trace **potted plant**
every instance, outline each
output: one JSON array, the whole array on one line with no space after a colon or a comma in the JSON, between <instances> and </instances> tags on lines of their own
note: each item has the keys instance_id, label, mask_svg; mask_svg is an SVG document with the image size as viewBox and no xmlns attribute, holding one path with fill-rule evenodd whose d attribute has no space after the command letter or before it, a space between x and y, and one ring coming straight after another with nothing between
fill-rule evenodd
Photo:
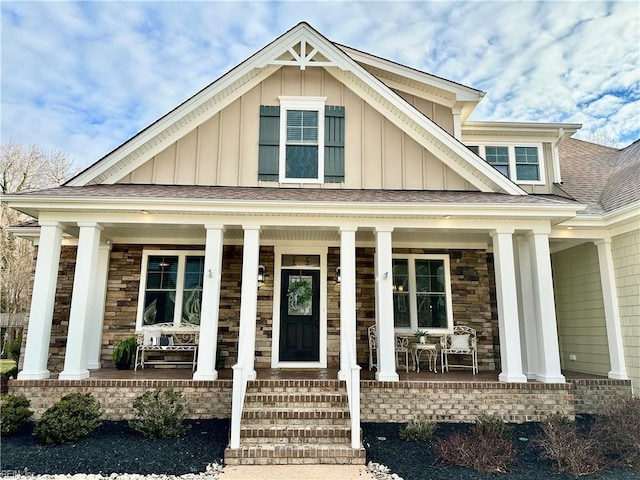
<instances>
[{"instance_id":1,"label":"potted plant","mask_svg":"<svg viewBox=\"0 0 640 480\"><path fill-rule=\"evenodd\" d=\"M427 332L423 330L419 329L415 332L415 334L416 338L420 344L425 344L426 342Z\"/></svg>"},{"instance_id":2,"label":"potted plant","mask_svg":"<svg viewBox=\"0 0 640 480\"><path fill-rule=\"evenodd\" d=\"M113 359L118 370L128 370L130 367L135 354L137 343L136 337L130 337L117 344L113 351Z\"/></svg>"}]
</instances>

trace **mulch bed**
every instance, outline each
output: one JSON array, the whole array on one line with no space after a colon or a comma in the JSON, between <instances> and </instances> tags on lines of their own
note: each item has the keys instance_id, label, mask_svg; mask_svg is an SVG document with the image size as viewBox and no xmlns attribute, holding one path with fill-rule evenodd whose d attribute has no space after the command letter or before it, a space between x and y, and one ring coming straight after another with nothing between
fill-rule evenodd
<instances>
[{"instance_id":1,"label":"mulch bed","mask_svg":"<svg viewBox=\"0 0 640 480\"><path fill-rule=\"evenodd\" d=\"M182 437L169 439L148 439L132 431L125 422L104 422L91 436L73 443L53 446L39 446L32 434L32 423L18 434L2 438L1 446L0 469L4 473L24 471L34 474L123 473L180 475L203 472L209 463L222 463L224 450L228 443L229 420L191 420L186 422L190 427ZM399 431L403 424L378 424L366 423L362 425L368 461L384 464L406 480L491 480L502 479L508 480L576 479L571 475L555 473L551 461L540 460L531 439L540 432L538 424L514 425L514 436L519 456L508 474L489 474L476 472L470 469L443 464L436 459L429 443L408 442L399 438ZM586 479L637 480L640 474L630 469L612 469L596 475L581 477ZM440 424L435 436L444 436L468 426L459 424Z\"/></svg>"}]
</instances>

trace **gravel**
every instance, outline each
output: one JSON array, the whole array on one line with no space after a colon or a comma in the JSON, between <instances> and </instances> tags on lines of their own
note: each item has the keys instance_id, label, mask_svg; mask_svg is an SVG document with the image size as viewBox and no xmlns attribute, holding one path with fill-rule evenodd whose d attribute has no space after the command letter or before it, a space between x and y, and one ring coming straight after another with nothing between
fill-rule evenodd
<instances>
[{"instance_id":1,"label":"gravel","mask_svg":"<svg viewBox=\"0 0 640 480\"><path fill-rule=\"evenodd\" d=\"M228 442L229 420L192 420L186 422L190 428L182 437L169 439L147 439L131 431L126 422L105 422L90 436L77 442L54 446L42 446L37 444L30 424L20 434L1 438L0 476L29 477L39 474L48 474L44 479L100 480L105 479L115 480L172 479L180 477L184 480L215 480L223 463L224 450ZM500 475L480 473L470 469L443 464L436 459L429 443L409 442L400 439L399 432L403 424L379 424L366 423L362 425L369 469L378 480L453 480L494 480L498 478L508 480L540 480L552 478L558 480L574 480L574 476L556 473L550 461L540 459L531 440L540 430L537 424L514 425L514 437L518 451L518 457L510 472ZM619 480L639 480L640 474L630 469L612 469L597 475L582 477L586 479ZM458 424L440 424L435 436L443 436L467 426Z\"/></svg>"}]
</instances>

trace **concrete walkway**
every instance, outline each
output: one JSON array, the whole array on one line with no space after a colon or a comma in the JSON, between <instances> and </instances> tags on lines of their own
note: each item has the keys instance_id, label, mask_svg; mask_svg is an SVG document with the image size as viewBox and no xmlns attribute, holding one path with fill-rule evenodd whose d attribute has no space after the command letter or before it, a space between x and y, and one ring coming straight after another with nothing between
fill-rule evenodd
<instances>
[{"instance_id":1,"label":"concrete walkway","mask_svg":"<svg viewBox=\"0 0 640 480\"><path fill-rule=\"evenodd\" d=\"M219 480L339 480L371 480L376 478L367 469L365 465L278 465L256 466L225 466L219 476Z\"/></svg>"}]
</instances>

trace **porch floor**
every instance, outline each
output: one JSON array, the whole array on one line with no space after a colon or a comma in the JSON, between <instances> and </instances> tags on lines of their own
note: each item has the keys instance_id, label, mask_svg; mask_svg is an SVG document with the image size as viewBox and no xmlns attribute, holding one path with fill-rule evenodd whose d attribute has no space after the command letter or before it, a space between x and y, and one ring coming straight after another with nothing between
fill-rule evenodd
<instances>
[{"instance_id":1,"label":"porch floor","mask_svg":"<svg viewBox=\"0 0 640 480\"><path fill-rule=\"evenodd\" d=\"M91 370L90 380L191 380L193 374L190 368L173 368L154 367L136 371L132 370L103 369ZM398 371L400 381L476 382L498 382L499 371L481 371L474 376L470 370L460 370L456 369L443 374L428 371L414 372ZM320 380L337 378L337 369L256 369L257 379L311 379ZM563 375L569 380L576 379L605 379L608 377L584 373L568 371L562 371ZM233 369L222 369L218 370L219 380L232 380ZM361 380L375 380L375 370L370 371L364 367L361 371ZM52 373L51 378L56 379L58 375Z\"/></svg>"}]
</instances>

